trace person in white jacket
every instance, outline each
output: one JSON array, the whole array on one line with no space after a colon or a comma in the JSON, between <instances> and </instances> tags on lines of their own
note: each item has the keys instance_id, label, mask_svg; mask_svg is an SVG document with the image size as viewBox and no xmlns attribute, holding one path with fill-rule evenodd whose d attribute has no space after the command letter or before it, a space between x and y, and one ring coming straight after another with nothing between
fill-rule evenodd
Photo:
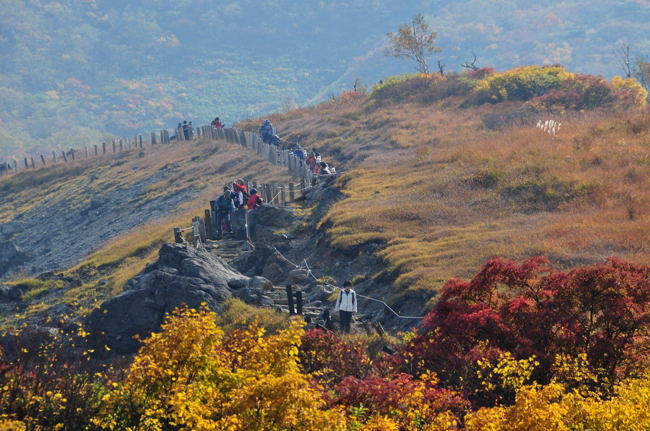
<instances>
[{"instance_id":1,"label":"person in white jacket","mask_svg":"<svg viewBox=\"0 0 650 431\"><path fill-rule=\"evenodd\" d=\"M343 284L343 290L340 291L336 303L334 311L339 311L341 329L346 333L350 333L352 317L353 314L357 312L357 297L356 293L352 288L352 283L346 280Z\"/></svg>"}]
</instances>

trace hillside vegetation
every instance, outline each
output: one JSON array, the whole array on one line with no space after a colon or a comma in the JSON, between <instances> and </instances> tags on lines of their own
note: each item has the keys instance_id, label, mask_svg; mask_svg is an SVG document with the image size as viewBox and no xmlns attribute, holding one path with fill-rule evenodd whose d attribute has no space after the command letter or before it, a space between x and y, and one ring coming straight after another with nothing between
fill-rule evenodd
<instances>
[{"instance_id":1,"label":"hillside vegetation","mask_svg":"<svg viewBox=\"0 0 650 431\"><path fill-rule=\"evenodd\" d=\"M20 172L12 176L0 178L0 220L4 234L2 240L12 240L28 254L27 262L6 275L4 267L0 276L11 278L26 291L17 309L3 309L3 319L7 324L42 312L83 314L100 302L121 292L124 283L156 258L161 244L173 241L172 228L176 226L187 227L194 216L202 216L210 201L221 193L223 185L241 177L261 182L286 182L290 176L267 161L239 146L225 141L196 141L170 144L119 154ZM51 271L58 271L36 280L23 278Z\"/></svg>"},{"instance_id":2,"label":"hillside vegetation","mask_svg":"<svg viewBox=\"0 0 650 431\"><path fill-rule=\"evenodd\" d=\"M205 123L217 115L229 122L327 98L351 86L357 77L370 84L390 74L411 71L413 65L382 56L385 34L421 11L438 33L442 52L438 57L448 70L456 70L476 52L479 66L488 62L499 69L525 64L564 64L573 69L611 76L618 68L614 52L620 42L631 44L632 57L650 55L648 38L650 7L644 0L615 2L602 0L548 1L532 5L527 1L491 2L483 0L466 0L454 2L420 1L403 4L387 0L327 1L298 2L287 0L262 1L240 0L216 4L206 0L169 1L79 0L21 0L4 2L0 25L0 159L98 142L112 135L127 136L162 127L171 127L186 118Z\"/></svg>"},{"instance_id":3,"label":"hillside vegetation","mask_svg":"<svg viewBox=\"0 0 650 431\"><path fill-rule=\"evenodd\" d=\"M644 106L647 93L634 82L615 78L611 84L595 76L571 74L561 67L525 67L498 74L485 70L458 76L407 76L387 80L368 95L350 92L317 107L271 117L279 132L289 139L300 139L306 148L316 147L324 154L335 154L346 172L338 181L347 197L333 207L321 224L329 231L332 245L349 250L371 241L380 244L388 267L383 275L394 277L399 290L420 289L434 293L448 278L469 275L491 256L503 256L517 259L544 254L562 268L602 261L609 255L640 263L649 261L650 203L646 192L650 179L650 116ZM536 127L536 122L550 119L562 123L555 135Z\"/></svg>"},{"instance_id":4,"label":"hillside vegetation","mask_svg":"<svg viewBox=\"0 0 650 431\"><path fill-rule=\"evenodd\" d=\"M650 380L647 373L650 319L649 241L650 121L645 92L635 81L572 74L560 66L519 68L501 73L488 70L450 76L422 75L395 77L375 87L370 94L348 92L326 103L271 118L283 137L317 148L343 172L337 183L346 195L329 209L317 228L328 232L330 245L341 250L341 263L355 254L378 250L388 266L374 276L395 280L395 297L418 291L433 299L419 328L396 336L355 334L341 336L319 329L304 330L301 318L285 319L270 311L260 312L233 299L224 303L219 316L206 308L175 310L158 333L150 334L134 358L117 358L107 367L110 349L73 319L47 320L47 335L26 327L11 334L14 348L0 353L0 425L9 429L72 429L109 430L143 429L436 431L453 429L506 431L528 429L641 431L649 428ZM166 152L124 162L147 177L168 165L172 157L184 169L158 181L153 190L162 195L189 187L199 188L198 198L185 201L169 219L123 234L58 279L20 280L31 288L24 295L52 307L53 290L66 289L80 307L107 296L147 261L170 226L204 206L209 181L255 169L263 178L280 176L258 158L245 165L237 148L202 142L168 147ZM15 198L28 191L15 185L28 178L16 176L4 181ZM127 179L130 174L115 163L100 165ZM71 290L68 277L84 282ZM257 128L256 120L242 123L242 127ZM549 118L562 124L549 128Z\"/></svg>"}]
</instances>

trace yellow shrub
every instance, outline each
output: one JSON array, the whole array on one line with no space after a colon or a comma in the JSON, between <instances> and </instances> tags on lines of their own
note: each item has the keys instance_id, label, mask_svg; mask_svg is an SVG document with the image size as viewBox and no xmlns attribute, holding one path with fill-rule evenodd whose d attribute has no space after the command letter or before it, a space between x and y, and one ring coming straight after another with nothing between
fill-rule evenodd
<instances>
[{"instance_id":1,"label":"yellow shrub","mask_svg":"<svg viewBox=\"0 0 650 431\"><path fill-rule=\"evenodd\" d=\"M631 95L631 99L634 105L641 106L645 106L647 102L648 92L636 79L632 78L626 78L626 79L616 76L612 80L612 84L614 88L617 92L629 92Z\"/></svg>"},{"instance_id":2,"label":"yellow shrub","mask_svg":"<svg viewBox=\"0 0 650 431\"><path fill-rule=\"evenodd\" d=\"M0 418L0 431L22 431L26 430L26 426L23 422L9 419L5 418Z\"/></svg>"},{"instance_id":3,"label":"yellow shrub","mask_svg":"<svg viewBox=\"0 0 650 431\"><path fill-rule=\"evenodd\" d=\"M466 429L470 431L497 431L514 430L543 431L552 430L559 431L568 430L564 423L564 418L567 413L566 406L553 402L564 394L564 386L557 384L551 384L543 387L533 386L522 388L517 395L515 405L508 407L498 407L481 409L467 418Z\"/></svg>"},{"instance_id":4,"label":"yellow shrub","mask_svg":"<svg viewBox=\"0 0 650 431\"><path fill-rule=\"evenodd\" d=\"M637 431L644 431L650 429L650 377L646 376L638 379L627 379L615 387L615 395L609 399L603 399L595 394L582 395L578 392L567 392L563 385L554 383L544 386L533 385L522 388L517 394L515 404L507 407L484 408L466 417L466 430L497 431L521 430L536 431L548 430Z\"/></svg>"},{"instance_id":5,"label":"yellow shrub","mask_svg":"<svg viewBox=\"0 0 650 431\"><path fill-rule=\"evenodd\" d=\"M508 100L519 100L524 101L542 95L548 90L560 88L562 84L573 77L574 75L561 66L523 66L504 72L491 75L477 84L475 90L484 94L489 101L496 102Z\"/></svg>"},{"instance_id":6,"label":"yellow shrub","mask_svg":"<svg viewBox=\"0 0 650 431\"><path fill-rule=\"evenodd\" d=\"M235 331L227 338L215 322L215 314L207 310L182 309L173 313L163 327L163 331L146 340L123 382L113 382L114 390L104 397L104 410L94 422L105 429L118 430L136 429L149 430L175 429L188 430L343 430L344 418L337 410L327 409L321 394L299 369L297 362L298 349L303 331L299 322L295 320L289 328L264 338L264 330L253 324L249 329Z\"/></svg>"}]
</instances>

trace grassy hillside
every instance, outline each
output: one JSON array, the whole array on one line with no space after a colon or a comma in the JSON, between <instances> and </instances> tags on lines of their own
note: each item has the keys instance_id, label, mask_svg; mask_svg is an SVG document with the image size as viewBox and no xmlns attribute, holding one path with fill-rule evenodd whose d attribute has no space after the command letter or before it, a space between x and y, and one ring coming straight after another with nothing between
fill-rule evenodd
<instances>
[{"instance_id":1,"label":"grassy hillside","mask_svg":"<svg viewBox=\"0 0 650 431\"><path fill-rule=\"evenodd\" d=\"M630 44L633 58L650 55L650 42L647 37L650 8L645 0L616 2L596 0L528 2L520 0L507 2L422 0L404 4L386 0L359 0L354 2L277 0L270 2L240 0L217 4L204 0L173 2L162 0L144 0L137 2L97 0L20 0L3 3L0 30L0 158L83 145L113 135L127 136L165 126L169 127L186 118L205 123L217 115L230 122L305 103L317 102L352 86L357 77L370 84L391 74L414 71L413 63L383 57L386 31L392 31L421 11L436 31L443 51L430 61L440 60L447 70L456 70L476 52L479 65L507 68L523 64L565 64L573 69L610 76L619 70L615 52L619 43Z\"/></svg>"},{"instance_id":2,"label":"grassy hillside","mask_svg":"<svg viewBox=\"0 0 650 431\"><path fill-rule=\"evenodd\" d=\"M545 254L560 268L601 261L612 255L640 264L650 260L650 196L647 192L650 181L650 114L646 109L617 107L610 101L603 106L577 111L557 104L548 109L539 109L540 97L491 103L486 82L493 86L503 74L484 79L468 80L466 75L441 80L436 77L399 78L367 95L347 93L320 106L271 117L282 136L300 140L306 148L317 147L324 155L333 154L347 173L338 181L348 197L334 206L321 225L329 231L332 245L349 250L369 242L379 243L388 267L383 275L394 277L400 290L421 289L434 292L450 277L467 277L493 255L518 259ZM563 124L554 136L534 126L537 120L555 119ZM583 76L571 75L567 80L573 84ZM511 73L532 73L526 68ZM509 98L514 100L517 93L511 91ZM602 88L613 88L601 82Z\"/></svg>"},{"instance_id":3,"label":"grassy hillside","mask_svg":"<svg viewBox=\"0 0 650 431\"><path fill-rule=\"evenodd\" d=\"M14 284L26 284L27 290L18 309L3 309L4 316L13 320L31 316L38 312L49 311L77 313L93 307L99 302L120 292L125 282L157 257L157 253L162 243L173 241L172 227L188 227L193 216L202 215L210 200L220 194L224 184L242 176L261 182L286 182L290 177L273 165L239 146L223 141L195 141L190 143L174 144L145 149L142 155L137 151L23 172L0 179L0 222L5 226L19 226L18 231L3 236L3 240L12 240L31 256L29 261L13 274ZM64 271L58 275L52 274L43 281L23 278L52 270Z\"/></svg>"}]
</instances>

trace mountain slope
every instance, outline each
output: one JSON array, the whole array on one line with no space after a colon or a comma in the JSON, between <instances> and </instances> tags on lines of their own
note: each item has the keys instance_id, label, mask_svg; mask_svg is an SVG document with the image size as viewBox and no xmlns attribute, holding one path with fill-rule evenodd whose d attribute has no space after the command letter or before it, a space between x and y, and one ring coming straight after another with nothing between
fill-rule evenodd
<instances>
[{"instance_id":1,"label":"mountain slope","mask_svg":"<svg viewBox=\"0 0 650 431\"><path fill-rule=\"evenodd\" d=\"M404 5L385 0L293 2L286 0L259 3L251 0L234 1L217 5L205 0L184 1L146 0L139 2L97 0L22 0L0 2L0 60L4 66L0 75L0 158L97 142L114 134L127 136L165 126L172 126L186 118L205 123L217 115L230 122L311 101L318 102L351 86L357 77L371 83L394 73L414 70L411 63L385 58L382 52L386 32L409 20L417 12L423 12L437 33L443 52L438 56L448 71L456 69L475 52L479 56L478 64L503 68L532 63L561 63L573 70L610 75L618 70L614 49L620 41L631 44L634 56L650 53L650 43L647 36L650 8L645 1L608 2L604 1L546 1L532 5L525 1L495 2L468 0L450 3L437 0L421 0Z\"/></svg>"},{"instance_id":2,"label":"mountain slope","mask_svg":"<svg viewBox=\"0 0 650 431\"><path fill-rule=\"evenodd\" d=\"M650 259L650 227L648 186L650 181L648 112L632 110L557 114L529 111L525 102L507 102L467 107L467 97L453 96L431 101L426 99L445 83L421 88L416 77L396 86L390 98L381 97L381 90L367 96L350 93L324 104L271 118L279 132L290 139L300 139L305 148L317 147L324 155L335 155L346 174L338 181L347 198L334 205L321 224L328 230L331 244L352 253L367 243L378 243L388 268L381 275L395 278L397 295L410 289L432 293L451 277L467 277L494 255L517 259L546 254L560 268L601 261L611 256L643 264ZM535 127L537 120L555 119L563 124L556 135ZM519 117L529 125L503 124L495 130L489 128L495 120L502 121Z\"/></svg>"}]
</instances>

